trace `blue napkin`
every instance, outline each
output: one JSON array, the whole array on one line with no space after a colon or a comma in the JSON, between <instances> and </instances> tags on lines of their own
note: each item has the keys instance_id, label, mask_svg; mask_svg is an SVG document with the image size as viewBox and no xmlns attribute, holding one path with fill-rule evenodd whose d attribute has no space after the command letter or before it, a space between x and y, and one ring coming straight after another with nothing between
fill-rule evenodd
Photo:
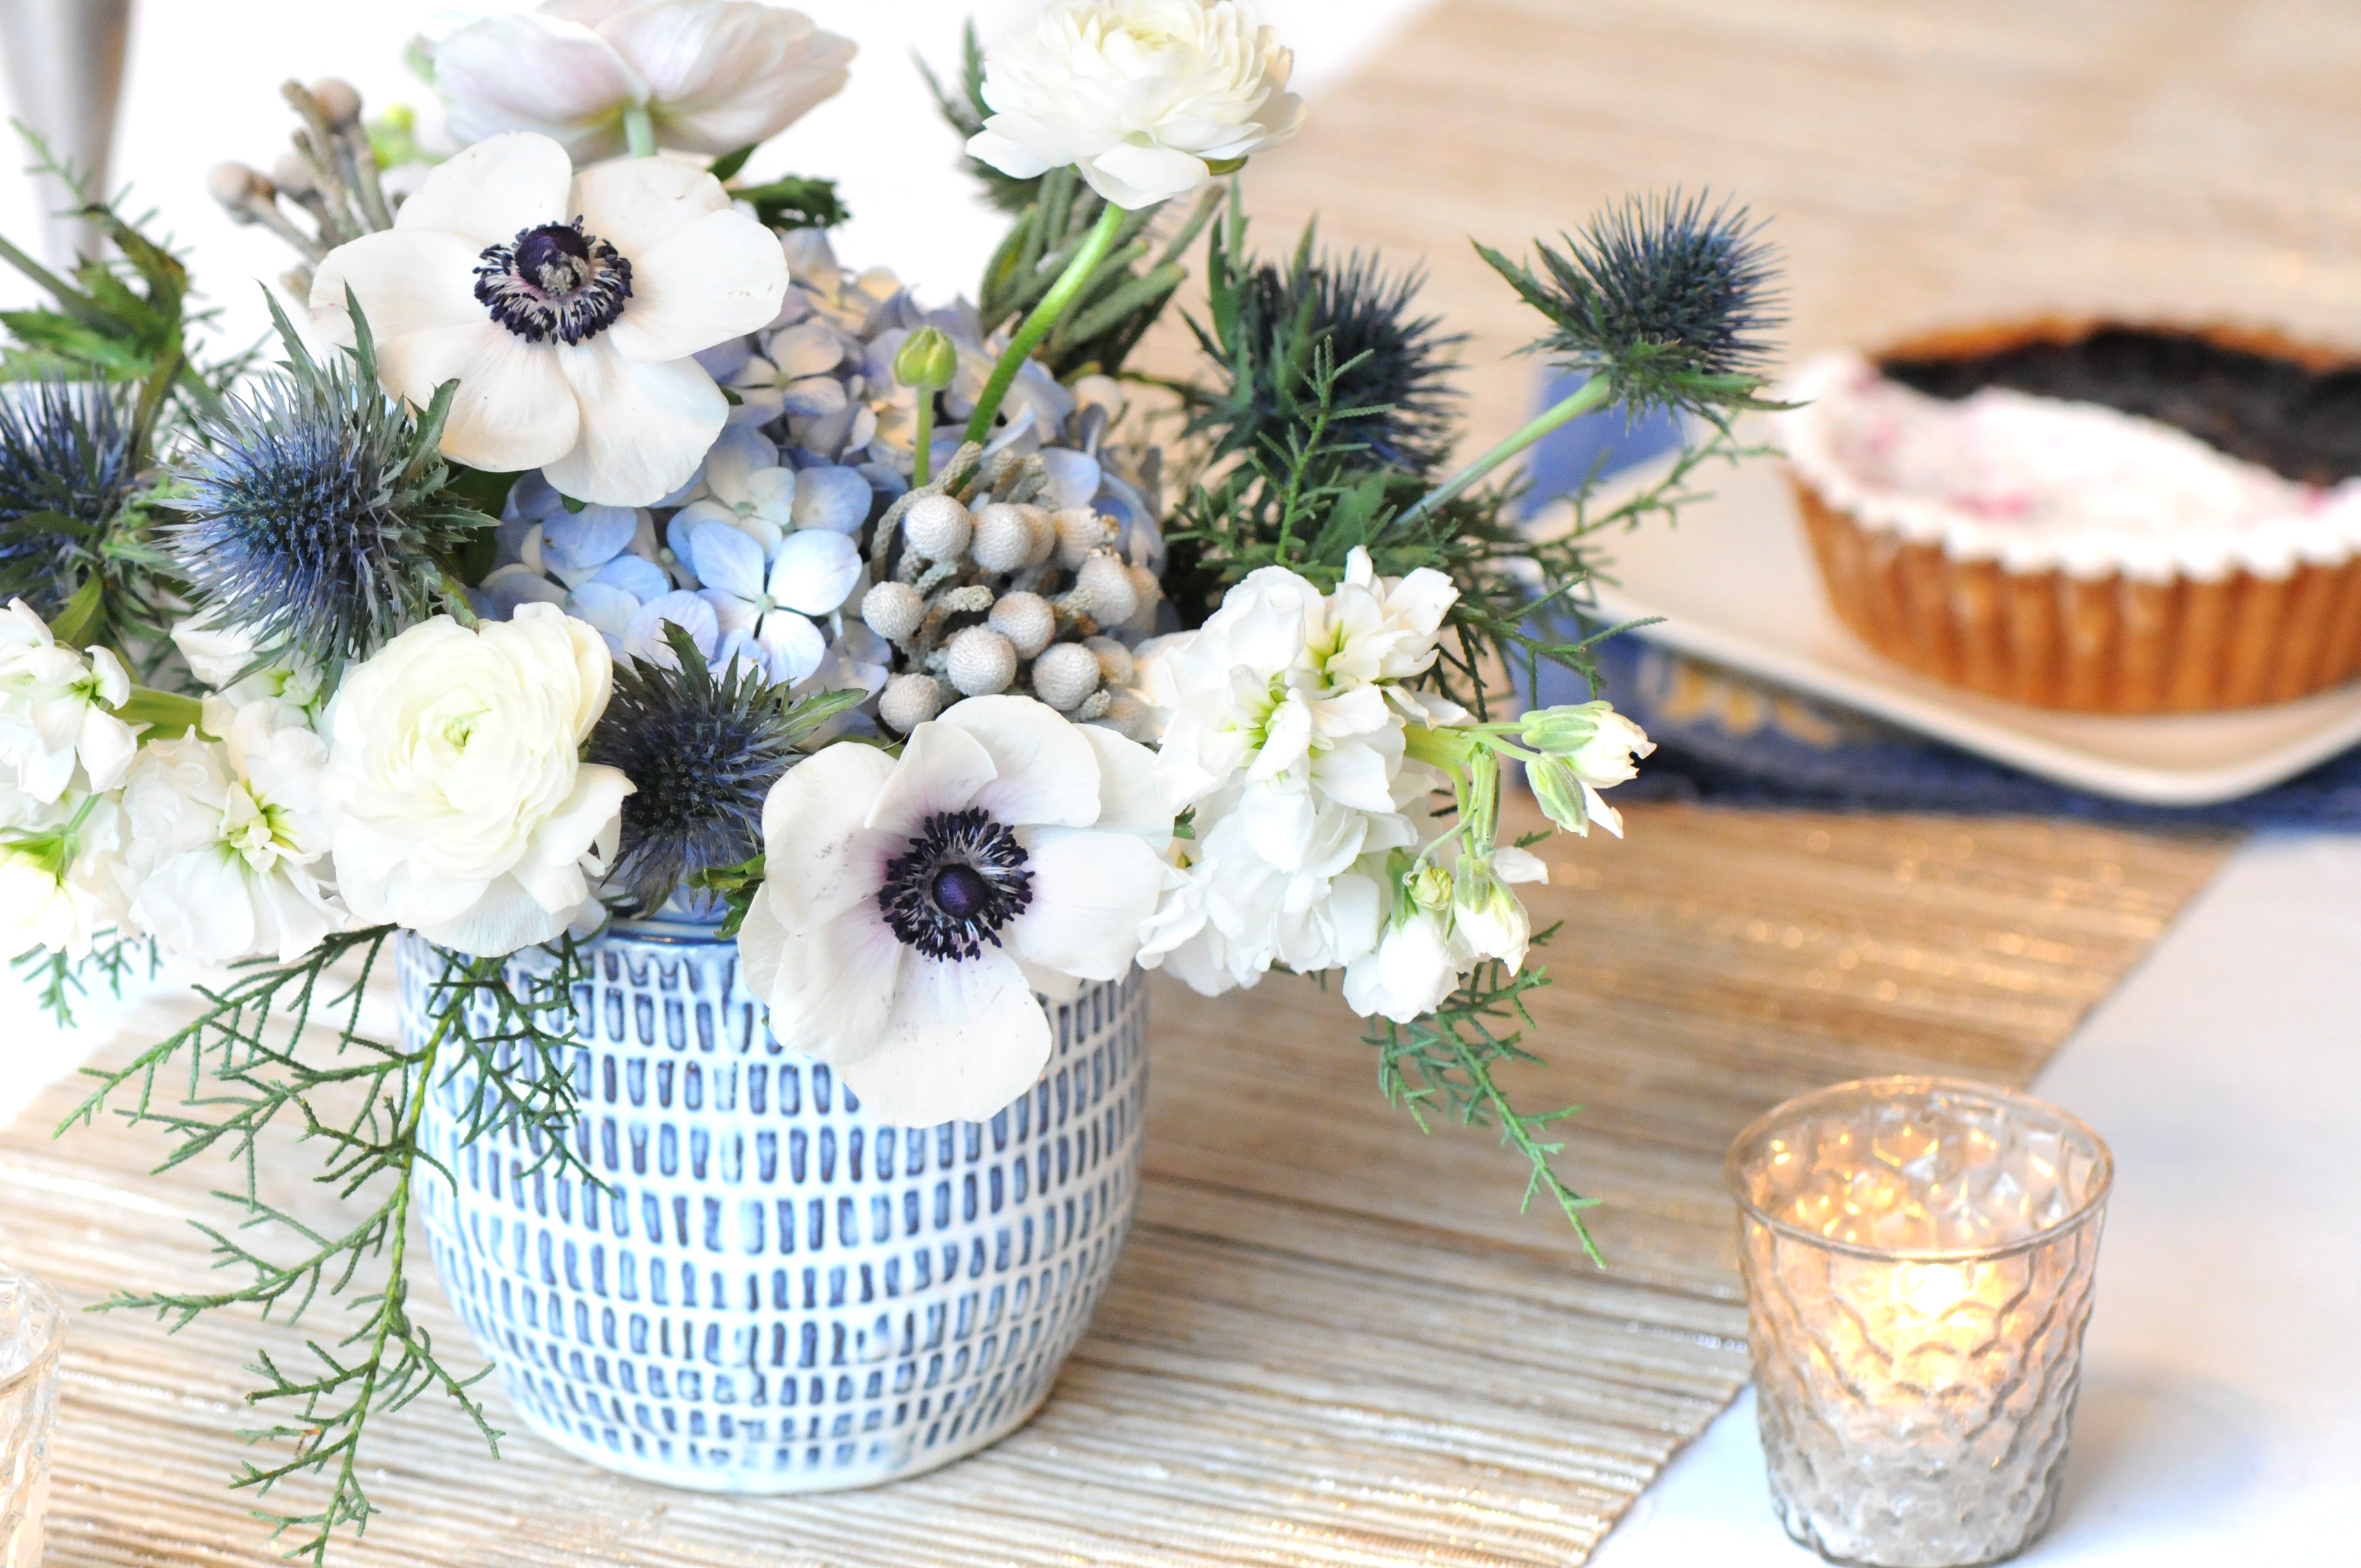
<instances>
[{"instance_id":1,"label":"blue napkin","mask_svg":"<svg viewBox=\"0 0 2361 1568\"><path fill-rule=\"evenodd\" d=\"M2361 830L2361 748L2331 759L2293 780L2245 798L2202 807L2161 807L2131 803L2062 786L1819 699L1804 696L1625 634L1599 645L1602 692L1659 743L1638 780L1617 790L1618 799L1673 798L1761 806L2079 817L2147 826L2228 826ZM1677 446L1680 428L1668 415L1632 424L1619 411L1605 411L1573 421L1535 445L1529 459L1532 510L1577 486L1595 462L1604 475ZM1538 706L1585 701L1592 696L1579 677L1555 665L1543 665L1534 697ZM1547 389L1554 400L1579 383L1561 380Z\"/></svg>"}]
</instances>

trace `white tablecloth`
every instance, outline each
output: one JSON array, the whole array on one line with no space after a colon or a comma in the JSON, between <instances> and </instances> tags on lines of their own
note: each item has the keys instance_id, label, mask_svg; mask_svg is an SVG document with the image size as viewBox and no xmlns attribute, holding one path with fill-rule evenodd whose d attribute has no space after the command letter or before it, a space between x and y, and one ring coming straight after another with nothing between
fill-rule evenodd
<instances>
[{"instance_id":1,"label":"white tablecloth","mask_svg":"<svg viewBox=\"0 0 2361 1568\"><path fill-rule=\"evenodd\" d=\"M2361 839L2272 838L2250 844L2049 1065L2037 1091L2090 1120L2118 1159L2063 1500L2051 1533L2018 1561L2032 1568L2361 1563L2361 1181L2354 1154L2361 1114ZM1787 1541L1771 1515L1751 1391L1672 1464L1592 1559L1598 1568L1797 1568L1817 1558Z\"/></svg>"}]
</instances>

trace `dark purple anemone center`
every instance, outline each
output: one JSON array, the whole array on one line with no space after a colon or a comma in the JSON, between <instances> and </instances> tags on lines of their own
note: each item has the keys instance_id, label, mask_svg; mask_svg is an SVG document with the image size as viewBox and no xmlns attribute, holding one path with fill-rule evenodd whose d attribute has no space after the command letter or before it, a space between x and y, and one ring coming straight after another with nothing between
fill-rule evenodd
<instances>
[{"instance_id":1,"label":"dark purple anemone center","mask_svg":"<svg viewBox=\"0 0 2361 1568\"><path fill-rule=\"evenodd\" d=\"M1013 831L978 807L928 816L902 855L890 860L878 898L885 920L900 940L929 958L953 960L977 958L985 944L1000 945L1000 928L1028 906L1034 895L1028 854Z\"/></svg>"},{"instance_id":2,"label":"dark purple anemone center","mask_svg":"<svg viewBox=\"0 0 2361 1568\"><path fill-rule=\"evenodd\" d=\"M521 231L511 242L485 247L475 269L474 295L499 323L526 341L578 344L595 336L619 319L632 291L631 264L605 239L585 233L579 216L570 223L544 225Z\"/></svg>"}]
</instances>

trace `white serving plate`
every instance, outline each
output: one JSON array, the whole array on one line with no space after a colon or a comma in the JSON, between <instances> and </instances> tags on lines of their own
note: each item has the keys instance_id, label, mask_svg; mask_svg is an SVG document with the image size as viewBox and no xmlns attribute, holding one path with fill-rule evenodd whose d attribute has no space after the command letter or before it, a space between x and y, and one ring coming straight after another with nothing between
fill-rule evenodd
<instances>
[{"instance_id":1,"label":"white serving plate","mask_svg":"<svg viewBox=\"0 0 2361 1568\"><path fill-rule=\"evenodd\" d=\"M2276 784L2361 741L2361 682L2293 702L2223 713L2137 718L2076 715L2002 701L1938 683L1882 658L1843 627L1828 604L1781 466L1774 458L1700 470L1691 481L1712 498L1683 508L1676 527L1653 519L1634 532L1599 536L1614 582L1597 586L1601 612L1612 622L1661 616L1639 634L1680 652L1856 709L2062 784L2119 798L2158 806L2199 806L2236 798ZM1617 492L1664 472L1666 458L1616 480Z\"/></svg>"}]
</instances>

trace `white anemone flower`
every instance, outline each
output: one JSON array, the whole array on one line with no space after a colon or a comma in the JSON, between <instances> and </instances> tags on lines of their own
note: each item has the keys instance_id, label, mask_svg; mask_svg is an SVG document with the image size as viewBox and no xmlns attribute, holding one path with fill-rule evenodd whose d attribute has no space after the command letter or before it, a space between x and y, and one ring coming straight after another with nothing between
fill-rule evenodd
<instances>
[{"instance_id":1,"label":"white anemone flower","mask_svg":"<svg viewBox=\"0 0 2361 1568\"><path fill-rule=\"evenodd\" d=\"M613 156L626 150L626 115L643 112L658 145L714 155L763 142L843 88L853 41L819 30L808 16L794 10L742 0L549 0L534 12L492 17L458 28L434 46L434 86L446 104L449 130L462 143L509 131L538 131L558 140L577 160Z\"/></svg>"},{"instance_id":2,"label":"white anemone flower","mask_svg":"<svg viewBox=\"0 0 2361 1568\"><path fill-rule=\"evenodd\" d=\"M972 156L1021 179L1071 164L1101 196L1120 208L1137 209L1200 188L1219 170L1295 134L1303 120L1303 101L1285 90L1293 58L1240 0L1062 0L1045 10L1033 31L1005 37L987 50L982 96L992 113L967 146Z\"/></svg>"},{"instance_id":3,"label":"white anemone flower","mask_svg":"<svg viewBox=\"0 0 2361 1568\"><path fill-rule=\"evenodd\" d=\"M345 912L322 884L332 836L318 786L327 762L327 747L286 704L264 699L238 707L221 743L192 736L146 744L133 767L122 798L129 827L133 922L171 953L222 964L265 953L290 963L345 923Z\"/></svg>"},{"instance_id":4,"label":"white anemone flower","mask_svg":"<svg viewBox=\"0 0 2361 1568\"><path fill-rule=\"evenodd\" d=\"M776 236L735 209L718 180L700 167L671 158L626 159L575 171L562 146L544 136L511 132L479 142L435 168L399 211L393 229L365 236L333 250L318 266L310 304L314 321L329 337L352 343L346 292L357 297L377 343L380 378L389 390L423 408L445 380L459 382L440 446L449 458L490 472L538 468L560 492L584 501L626 508L655 504L688 481L725 423L729 403L693 354L765 324L776 312L788 275Z\"/></svg>"},{"instance_id":5,"label":"white anemone flower","mask_svg":"<svg viewBox=\"0 0 2361 1568\"><path fill-rule=\"evenodd\" d=\"M769 871L739 938L748 979L768 1005L771 1029L784 1045L829 1061L873 1115L912 1126L993 1115L1038 1079L1054 1042L1038 992L1055 999L1127 972L1167 871L1158 851L1170 838L1171 816L1159 801L1148 752L1104 729L1072 725L1034 698L994 695L965 700L912 731L898 760L870 745L832 745L790 770L772 791L763 814Z\"/></svg>"},{"instance_id":6,"label":"white anemone flower","mask_svg":"<svg viewBox=\"0 0 2361 1568\"><path fill-rule=\"evenodd\" d=\"M84 653L57 641L43 619L20 598L0 614L0 764L14 769L14 784L39 803L57 802L73 781L78 762L91 789L104 792L120 785L137 747L132 729L115 713L131 695L128 675L114 653L102 647Z\"/></svg>"}]
</instances>

